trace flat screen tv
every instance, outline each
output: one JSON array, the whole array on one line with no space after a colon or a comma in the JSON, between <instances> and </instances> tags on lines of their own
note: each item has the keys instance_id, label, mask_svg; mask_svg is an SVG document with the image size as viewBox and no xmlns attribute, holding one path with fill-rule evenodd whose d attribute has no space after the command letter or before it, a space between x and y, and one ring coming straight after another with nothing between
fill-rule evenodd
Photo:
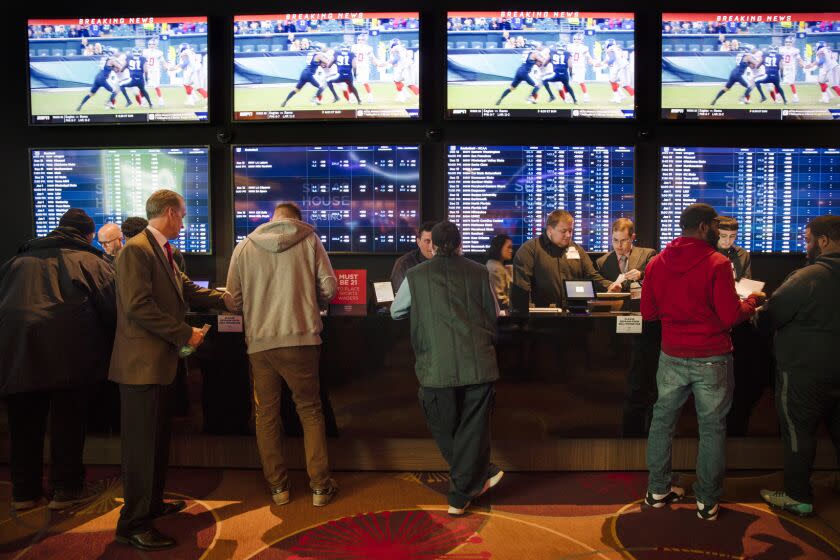
<instances>
[{"instance_id":1,"label":"flat screen tv","mask_svg":"<svg viewBox=\"0 0 840 560\"><path fill-rule=\"evenodd\" d=\"M763 10L754 12L682 13L663 13L662 21L661 116L666 119L712 120L729 119L791 121L802 120L840 120L840 66L837 59L840 48L840 13L788 13Z\"/></svg>"},{"instance_id":2,"label":"flat screen tv","mask_svg":"<svg viewBox=\"0 0 840 560\"><path fill-rule=\"evenodd\" d=\"M184 197L187 210L183 231L172 243L186 253L207 254L212 253L208 146L184 147L69 149L30 149L35 233L39 237L46 235L56 227L62 215L70 208L82 208L94 219L97 229L106 223L120 224L128 217L138 216L146 218L145 203L150 194L159 188L174 190Z\"/></svg>"},{"instance_id":3,"label":"flat screen tv","mask_svg":"<svg viewBox=\"0 0 840 560\"><path fill-rule=\"evenodd\" d=\"M208 121L208 30L206 17L99 17L64 19L28 19L28 42L30 106L30 123L36 125L70 125L104 123L192 123Z\"/></svg>"},{"instance_id":4,"label":"flat screen tv","mask_svg":"<svg viewBox=\"0 0 840 560\"><path fill-rule=\"evenodd\" d=\"M420 221L420 162L418 146L372 145L314 146L233 146L234 192L234 236L237 243L260 225L270 220L278 203L293 202L300 208L304 221L314 225L326 250L335 253L402 253L416 247L415 238Z\"/></svg>"},{"instance_id":5,"label":"flat screen tv","mask_svg":"<svg viewBox=\"0 0 840 560\"><path fill-rule=\"evenodd\" d=\"M262 15L239 15L234 17L234 96L234 121L267 121L313 119L415 119L420 117L420 20L418 12L356 12L285 13Z\"/></svg>"},{"instance_id":6,"label":"flat screen tv","mask_svg":"<svg viewBox=\"0 0 840 560\"><path fill-rule=\"evenodd\" d=\"M447 117L455 119L496 119L501 118L618 119L633 118L635 111L635 65L634 14L621 12L589 12L545 10L527 11L454 11L447 14Z\"/></svg>"}]
</instances>

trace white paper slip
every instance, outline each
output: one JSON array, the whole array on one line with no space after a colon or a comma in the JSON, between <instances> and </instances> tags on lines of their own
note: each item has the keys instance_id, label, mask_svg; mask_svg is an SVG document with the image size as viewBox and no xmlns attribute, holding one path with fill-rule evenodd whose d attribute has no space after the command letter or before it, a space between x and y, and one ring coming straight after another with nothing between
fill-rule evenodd
<instances>
[{"instance_id":1,"label":"white paper slip","mask_svg":"<svg viewBox=\"0 0 840 560\"><path fill-rule=\"evenodd\" d=\"M765 286L765 282L758 281L745 278L743 278L736 283L736 291L740 298L744 299L754 292L761 292Z\"/></svg>"},{"instance_id":2,"label":"white paper slip","mask_svg":"<svg viewBox=\"0 0 840 560\"><path fill-rule=\"evenodd\" d=\"M575 247L569 247L566 252L566 258L570 260L580 260L580 255Z\"/></svg>"},{"instance_id":3,"label":"white paper slip","mask_svg":"<svg viewBox=\"0 0 840 560\"><path fill-rule=\"evenodd\" d=\"M642 333L643 321L641 315L621 315L616 317L616 333L622 334L623 333Z\"/></svg>"},{"instance_id":4,"label":"white paper slip","mask_svg":"<svg viewBox=\"0 0 840 560\"><path fill-rule=\"evenodd\" d=\"M377 303L384 303L393 302L395 298L395 295L390 281L385 282L376 282L373 284Z\"/></svg>"},{"instance_id":5,"label":"white paper slip","mask_svg":"<svg viewBox=\"0 0 840 560\"><path fill-rule=\"evenodd\" d=\"M218 317L218 331L232 333L243 332L243 319L242 315L228 314L220 314Z\"/></svg>"}]
</instances>

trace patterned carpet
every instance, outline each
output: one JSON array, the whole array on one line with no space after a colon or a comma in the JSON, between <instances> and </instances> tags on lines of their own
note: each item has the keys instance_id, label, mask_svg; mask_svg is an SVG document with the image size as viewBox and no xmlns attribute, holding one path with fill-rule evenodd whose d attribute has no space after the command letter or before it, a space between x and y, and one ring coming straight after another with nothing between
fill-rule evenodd
<instances>
[{"instance_id":1,"label":"patterned carpet","mask_svg":"<svg viewBox=\"0 0 840 560\"><path fill-rule=\"evenodd\" d=\"M172 559L302 559L363 560L618 559L807 559L811 560L840 558L840 497L833 472L815 476L817 516L806 520L772 512L757 499L759 488L780 486L779 473L734 474L727 479L722 513L716 523L696 519L693 501L660 510L641 509L639 503L646 487L646 473L508 473L499 486L475 503L468 516L452 518L444 511L448 477L440 473L335 473L342 489L333 503L323 508L313 508L304 472L292 472L292 502L285 506L271 505L259 470L170 469L167 486L169 497L189 500L185 512L158 522L159 529L179 540L178 548L160 553L142 553L113 542L113 532L121 503L121 488L116 467L90 467L87 478L106 482L107 489L95 502L64 512L49 512L44 501L34 510L12 515L5 506L0 519L0 559L139 559L153 557ZM0 470L0 504L11 500L7 471ZM691 476L679 481L690 488Z\"/></svg>"}]
</instances>

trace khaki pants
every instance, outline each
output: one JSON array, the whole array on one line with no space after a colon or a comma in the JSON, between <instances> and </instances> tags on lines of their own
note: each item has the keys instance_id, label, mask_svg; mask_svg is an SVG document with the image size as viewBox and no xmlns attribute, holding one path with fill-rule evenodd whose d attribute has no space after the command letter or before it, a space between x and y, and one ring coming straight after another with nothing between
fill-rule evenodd
<instances>
[{"instance_id":1,"label":"khaki pants","mask_svg":"<svg viewBox=\"0 0 840 560\"><path fill-rule=\"evenodd\" d=\"M257 441L265 477L272 489L285 485L287 480L287 472L282 451L280 407L281 399L281 377L285 380L291 391L303 429L307 468L312 490L328 487L330 479L324 420L320 396L319 371L320 345L285 347L249 354L253 378Z\"/></svg>"}]
</instances>

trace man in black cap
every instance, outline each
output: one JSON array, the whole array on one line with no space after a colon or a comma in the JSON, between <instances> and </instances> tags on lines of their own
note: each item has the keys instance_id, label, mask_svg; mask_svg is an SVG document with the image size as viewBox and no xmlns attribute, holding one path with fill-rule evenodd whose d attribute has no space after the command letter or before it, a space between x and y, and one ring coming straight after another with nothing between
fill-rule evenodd
<instances>
[{"instance_id":1,"label":"man in black cap","mask_svg":"<svg viewBox=\"0 0 840 560\"><path fill-rule=\"evenodd\" d=\"M50 435L50 485L53 492L48 508L63 509L95 498L96 490L85 486L85 474L82 459L88 403L94 385L106 377L116 320L114 271L101 252L91 245L95 229L94 222L82 209L70 209L62 217L57 228L43 238L31 240L20 249L17 255L0 267L0 396L6 400L10 435L10 458L12 486L12 510L33 508L42 496L43 449L48 416Z\"/></svg>"},{"instance_id":2,"label":"man in black cap","mask_svg":"<svg viewBox=\"0 0 840 560\"><path fill-rule=\"evenodd\" d=\"M481 495L500 481L504 473L490 462L490 417L495 397L495 382L499 376L494 345L499 308L487 269L461 255L461 235L456 225L445 221L434 225L431 234L434 251L434 257L408 270L391 308L392 319L400 319L410 315L412 344L416 357L416 374L420 383L419 396L429 427L443 456L450 468L449 515L463 515L473 499Z\"/></svg>"}]
</instances>

